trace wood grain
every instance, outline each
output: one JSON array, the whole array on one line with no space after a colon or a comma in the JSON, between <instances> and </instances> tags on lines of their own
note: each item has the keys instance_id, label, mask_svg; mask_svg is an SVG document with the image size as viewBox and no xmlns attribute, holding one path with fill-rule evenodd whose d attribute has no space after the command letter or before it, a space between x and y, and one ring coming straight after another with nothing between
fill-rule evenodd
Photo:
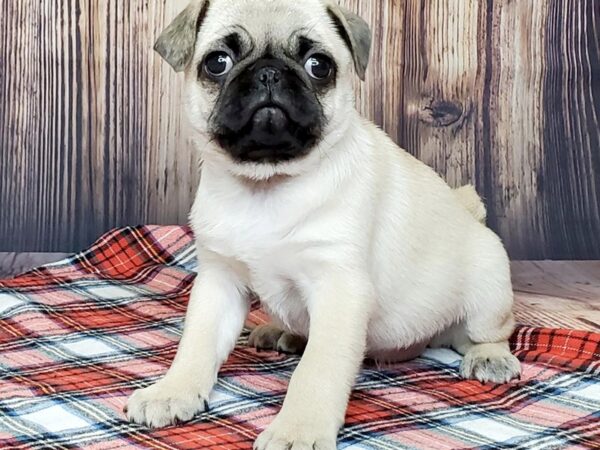
<instances>
[{"instance_id":1,"label":"wood grain","mask_svg":"<svg viewBox=\"0 0 600 450\"><path fill-rule=\"evenodd\" d=\"M600 331L600 261L544 261L540 262L521 261L512 263L512 273L515 296L515 315L518 322L532 326L585 330L596 332Z\"/></svg>"},{"instance_id":2,"label":"wood grain","mask_svg":"<svg viewBox=\"0 0 600 450\"><path fill-rule=\"evenodd\" d=\"M478 31L480 0L468 0L457 2L442 0L423 1L407 0L406 9L407 18L405 40L406 69L403 75L404 101L402 113L402 128L400 139L402 145L445 177L449 184L456 187L475 180L477 142L474 138L477 121L481 111L482 73L477 72L480 52Z\"/></svg>"},{"instance_id":3,"label":"wood grain","mask_svg":"<svg viewBox=\"0 0 600 450\"><path fill-rule=\"evenodd\" d=\"M546 251L550 241L557 237L549 235L543 223L544 215L538 175L542 165L543 153L548 150L543 145L544 118L543 111L547 106L544 102L547 97L544 87L544 78L547 62L542 56L549 42L544 25L549 13L549 2L488 2L491 8L486 15L485 47L481 49L486 56L485 65L486 83L482 100L482 126L478 134L480 160L486 165L477 185L486 195L490 211L490 225L500 233L506 241L513 256L541 258L551 256Z\"/></svg>"},{"instance_id":4,"label":"wood grain","mask_svg":"<svg viewBox=\"0 0 600 450\"><path fill-rule=\"evenodd\" d=\"M199 176L197 156L186 138L180 112L181 82L151 49L157 34L180 9L171 2L91 0L67 0L63 2L20 0L0 3L0 87L2 95L0 121L2 165L0 171L0 204L4 206L0 222L0 250L59 251L75 250L88 244L104 231L115 226L143 223L185 223Z\"/></svg>"},{"instance_id":5,"label":"wood grain","mask_svg":"<svg viewBox=\"0 0 600 450\"><path fill-rule=\"evenodd\" d=\"M559 239L548 240L548 254L576 254L580 257L599 259L600 253L600 3L596 0L576 0L562 1L552 0L550 4L550 12L544 28L549 41L544 56L548 66L544 74L544 87L547 98L543 112L544 121L543 160L539 174L541 200L547 235Z\"/></svg>"},{"instance_id":6,"label":"wood grain","mask_svg":"<svg viewBox=\"0 0 600 450\"><path fill-rule=\"evenodd\" d=\"M487 202L490 226L500 234L514 259L600 259L600 42L600 2L593 0L541 0L537 2L502 0L401 0L378 2L343 0L343 4L362 13L375 29L375 48L367 84L358 88L358 108L380 125L403 147L434 168L453 186L474 183Z\"/></svg>"},{"instance_id":7,"label":"wood grain","mask_svg":"<svg viewBox=\"0 0 600 450\"><path fill-rule=\"evenodd\" d=\"M433 167L453 185L473 182L488 203L490 226L501 234L513 258L600 259L600 3L596 0L393 0L377 1L341 0L342 4L362 15L374 28L374 49L366 84L356 83L358 109L385 129L402 146ZM182 80L151 51L157 35L187 2L170 0L118 2L114 0L14 0L0 4L0 251L67 251L80 249L112 226L141 223L185 223L199 177L197 157L186 136L181 110Z\"/></svg>"}]
</instances>

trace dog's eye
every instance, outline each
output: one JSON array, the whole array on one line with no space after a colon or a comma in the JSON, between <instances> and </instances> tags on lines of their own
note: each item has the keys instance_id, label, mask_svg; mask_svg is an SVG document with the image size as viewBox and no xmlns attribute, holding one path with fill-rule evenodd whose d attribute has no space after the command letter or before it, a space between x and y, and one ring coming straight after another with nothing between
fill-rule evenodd
<instances>
[{"instance_id":1,"label":"dog's eye","mask_svg":"<svg viewBox=\"0 0 600 450\"><path fill-rule=\"evenodd\" d=\"M204 66L206 71L210 76L215 77L220 77L225 75L231 71L234 64L232 59L227 53L223 52L213 52L207 56L204 62Z\"/></svg>"},{"instance_id":2,"label":"dog's eye","mask_svg":"<svg viewBox=\"0 0 600 450\"><path fill-rule=\"evenodd\" d=\"M320 54L315 54L310 57L306 62L304 67L307 73L314 79L322 81L328 79L331 75L333 71L333 64L331 60L328 56Z\"/></svg>"}]
</instances>

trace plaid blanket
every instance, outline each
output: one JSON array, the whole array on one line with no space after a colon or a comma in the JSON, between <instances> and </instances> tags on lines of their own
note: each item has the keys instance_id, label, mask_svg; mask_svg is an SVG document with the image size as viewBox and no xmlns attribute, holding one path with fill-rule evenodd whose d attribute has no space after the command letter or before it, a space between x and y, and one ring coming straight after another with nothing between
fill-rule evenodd
<instances>
[{"instance_id":1,"label":"plaid blanket","mask_svg":"<svg viewBox=\"0 0 600 450\"><path fill-rule=\"evenodd\" d=\"M281 406L288 380L299 359L270 353L258 353L245 346L249 331L244 332L235 351L223 368L211 401L211 410L190 423L161 430L152 430L126 422L122 411L128 396L137 388L147 386L164 374L175 354L187 300L196 267L191 232L183 227L140 227L117 230L104 236L91 248L66 260L0 283L0 448L50 449L77 448L249 449L256 435L268 425ZM450 350L430 350L414 361L380 369L365 368L358 378L338 444L342 449L453 448L600 448L600 335L569 330L536 329L520 325L511 340L513 350L523 363L523 378L506 385L487 385L460 379L458 374L459 356ZM254 309L249 322L258 323L265 317Z\"/></svg>"}]
</instances>

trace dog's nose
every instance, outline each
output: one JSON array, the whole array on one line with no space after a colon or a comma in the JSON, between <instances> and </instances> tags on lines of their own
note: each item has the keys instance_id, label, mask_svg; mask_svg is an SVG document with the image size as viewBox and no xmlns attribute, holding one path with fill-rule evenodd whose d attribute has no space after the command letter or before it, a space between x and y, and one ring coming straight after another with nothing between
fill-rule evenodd
<instances>
[{"instance_id":1,"label":"dog's nose","mask_svg":"<svg viewBox=\"0 0 600 450\"><path fill-rule=\"evenodd\" d=\"M262 68L257 72L257 76L260 82L267 87L269 87L279 83L281 79L281 74L280 70L274 67L268 66Z\"/></svg>"}]
</instances>

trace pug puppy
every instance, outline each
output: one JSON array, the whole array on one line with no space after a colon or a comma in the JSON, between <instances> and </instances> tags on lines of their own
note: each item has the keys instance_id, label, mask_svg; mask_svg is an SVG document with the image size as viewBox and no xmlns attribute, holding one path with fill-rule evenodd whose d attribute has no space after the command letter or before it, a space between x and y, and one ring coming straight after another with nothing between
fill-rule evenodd
<instances>
[{"instance_id":1,"label":"pug puppy","mask_svg":"<svg viewBox=\"0 0 600 450\"><path fill-rule=\"evenodd\" d=\"M508 339L514 328L509 260L500 239L483 224L486 209L471 186L454 191L432 170L395 145L379 128L361 117L354 108L353 71L364 80L372 39L368 25L359 16L327 0L194 0L159 37L156 49L176 71L185 71L185 92L183 103L203 160L202 178L191 217L201 267L192 289L179 351L165 377L152 386L136 391L127 402L129 420L157 428L188 420L206 409L220 367L233 349L249 311L249 294L257 294L273 322L253 331L250 342L258 347L304 353L291 379L281 412L256 441L255 449L334 449L354 380L365 357L394 362L417 356L426 346L450 346L464 356L459 373L465 378L504 384L520 374L520 363L509 351Z\"/></svg>"}]
</instances>

